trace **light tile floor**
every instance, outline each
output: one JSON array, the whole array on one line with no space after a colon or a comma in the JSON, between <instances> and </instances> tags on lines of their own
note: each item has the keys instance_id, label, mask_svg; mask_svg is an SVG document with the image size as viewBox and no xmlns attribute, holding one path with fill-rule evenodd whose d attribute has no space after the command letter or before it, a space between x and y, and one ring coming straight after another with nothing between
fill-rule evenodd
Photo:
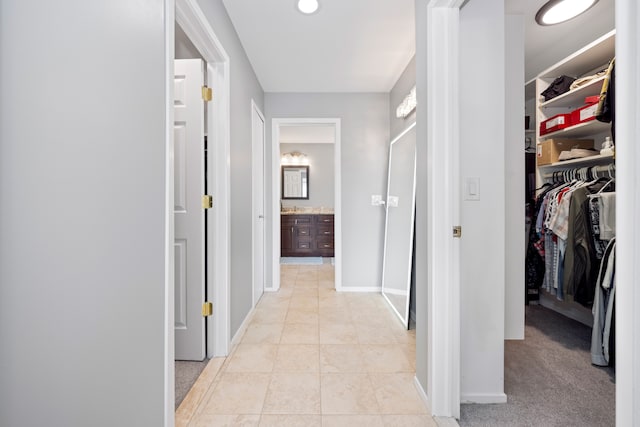
<instances>
[{"instance_id":1,"label":"light tile floor","mask_svg":"<svg viewBox=\"0 0 640 427\"><path fill-rule=\"evenodd\" d=\"M176 425L181 426L293 426L368 427L437 426L416 391L413 381L415 370L415 331L405 331L380 294L338 293L334 290L334 270L331 264L316 266L281 265L281 289L276 293L264 293L241 340L226 360L217 360L214 368L205 371L195 388L199 397L190 399L176 412Z\"/></svg>"}]
</instances>

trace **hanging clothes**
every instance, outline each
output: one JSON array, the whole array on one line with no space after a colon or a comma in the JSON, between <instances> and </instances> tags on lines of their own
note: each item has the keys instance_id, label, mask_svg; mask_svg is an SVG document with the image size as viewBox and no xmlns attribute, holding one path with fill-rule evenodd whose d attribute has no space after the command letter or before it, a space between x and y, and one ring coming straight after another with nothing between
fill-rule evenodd
<instances>
[{"instance_id":1,"label":"hanging clothes","mask_svg":"<svg viewBox=\"0 0 640 427\"><path fill-rule=\"evenodd\" d=\"M611 339L615 334L614 322L615 302L615 237L609 243L606 249L600 265L595 291L595 299L592 311L594 318L591 343L591 355L592 363L599 366L607 366L612 364L615 345Z\"/></svg>"}]
</instances>

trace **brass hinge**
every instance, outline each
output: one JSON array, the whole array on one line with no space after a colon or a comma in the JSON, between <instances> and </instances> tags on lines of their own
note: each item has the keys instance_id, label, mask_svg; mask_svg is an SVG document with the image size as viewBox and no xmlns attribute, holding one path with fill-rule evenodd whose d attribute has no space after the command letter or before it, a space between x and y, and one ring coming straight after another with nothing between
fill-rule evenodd
<instances>
[{"instance_id":1,"label":"brass hinge","mask_svg":"<svg viewBox=\"0 0 640 427\"><path fill-rule=\"evenodd\" d=\"M454 226L453 229L453 237L458 238L460 238L462 234L462 230L461 226Z\"/></svg>"},{"instance_id":2,"label":"brass hinge","mask_svg":"<svg viewBox=\"0 0 640 427\"><path fill-rule=\"evenodd\" d=\"M212 196L208 195L203 195L202 198L202 208L205 209L209 209L213 207L213 200Z\"/></svg>"},{"instance_id":3,"label":"brass hinge","mask_svg":"<svg viewBox=\"0 0 640 427\"><path fill-rule=\"evenodd\" d=\"M202 306L202 316L204 317L211 316L213 313L213 304L210 302L204 302Z\"/></svg>"},{"instance_id":4,"label":"brass hinge","mask_svg":"<svg viewBox=\"0 0 640 427\"><path fill-rule=\"evenodd\" d=\"M202 99L207 102L212 100L213 96L212 93L212 89L206 86L202 86Z\"/></svg>"}]
</instances>

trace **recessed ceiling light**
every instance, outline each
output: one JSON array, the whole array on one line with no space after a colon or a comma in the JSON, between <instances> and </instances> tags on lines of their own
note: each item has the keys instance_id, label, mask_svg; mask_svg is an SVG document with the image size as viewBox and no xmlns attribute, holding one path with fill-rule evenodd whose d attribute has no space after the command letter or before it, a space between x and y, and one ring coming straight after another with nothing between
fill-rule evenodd
<instances>
[{"instance_id":1,"label":"recessed ceiling light","mask_svg":"<svg viewBox=\"0 0 640 427\"><path fill-rule=\"evenodd\" d=\"M564 22L573 18L583 13L593 6L599 0L550 0L538 11L535 18L537 23L541 25L552 25Z\"/></svg>"},{"instance_id":2,"label":"recessed ceiling light","mask_svg":"<svg viewBox=\"0 0 640 427\"><path fill-rule=\"evenodd\" d=\"M317 0L298 0L297 3L297 7L300 12L307 15L312 14L318 10L319 4Z\"/></svg>"}]
</instances>

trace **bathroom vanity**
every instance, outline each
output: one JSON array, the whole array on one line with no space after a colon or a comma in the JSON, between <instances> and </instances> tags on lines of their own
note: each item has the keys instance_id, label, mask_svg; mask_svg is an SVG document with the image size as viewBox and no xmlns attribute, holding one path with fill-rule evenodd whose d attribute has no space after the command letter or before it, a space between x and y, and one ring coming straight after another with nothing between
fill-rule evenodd
<instances>
[{"instance_id":1,"label":"bathroom vanity","mask_svg":"<svg viewBox=\"0 0 640 427\"><path fill-rule=\"evenodd\" d=\"M309 256L334 257L334 214L310 212L311 213L301 213L295 212L281 212L281 256L286 257L302 257Z\"/></svg>"}]
</instances>

